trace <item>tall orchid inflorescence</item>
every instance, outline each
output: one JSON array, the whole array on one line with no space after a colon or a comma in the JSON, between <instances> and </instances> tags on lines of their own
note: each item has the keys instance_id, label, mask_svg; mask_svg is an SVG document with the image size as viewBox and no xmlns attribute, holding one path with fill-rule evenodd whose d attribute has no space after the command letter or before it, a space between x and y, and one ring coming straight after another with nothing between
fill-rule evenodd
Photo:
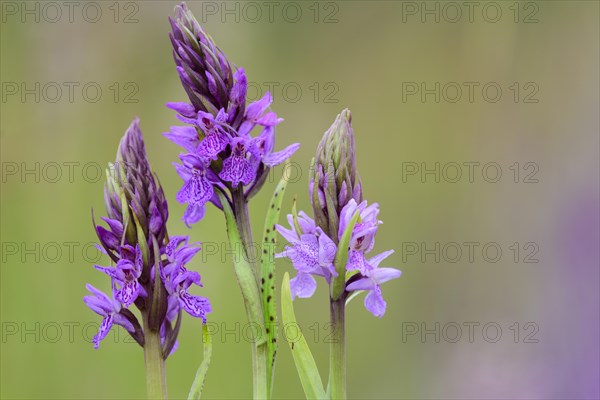
<instances>
[{"instance_id":1,"label":"tall orchid inflorescence","mask_svg":"<svg viewBox=\"0 0 600 400\"><path fill-rule=\"evenodd\" d=\"M268 91L264 97L250 104L246 105L247 80L244 69L232 67L226 56L203 30L187 6L183 3L175 9L175 18L170 18L172 31L169 35L173 46L173 54L179 77L191 103L176 102L166 104L178 113L177 118L188 126L174 126L165 136L184 149L186 153L180 156L181 164L176 165L177 171L185 183L177 196L177 200L188 205L183 218L188 226L199 221L204 215L206 203L210 201L221 208L222 206L215 193L215 187L225 193L229 192L228 199L233 203L245 202L260 190L271 168L285 161L299 148L299 144L293 144L281 151L274 153L275 137L275 127L283 120L269 109L273 98ZM257 126L263 129L258 136L252 137L251 132Z\"/></svg>"},{"instance_id":2,"label":"tall orchid inflorescence","mask_svg":"<svg viewBox=\"0 0 600 400\"><path fill-rule=\"evenodd\" d=\"M168 107L176 111L178 119L187 125L172 127L164 136L183 148L184 153L179 156L181 163L174 166L184 182L176 197L179 202L188 204L182 219L188 227L202 219L209 201L225 213L230 245L239 252L234 262L235 272L244 300L249 322L260 329L262 337L253 344L254 398L268 398L271 392L276 339L266 325L275 321L276 315L273 300L274 263L271 250L265 250L260 263L248 258L248 251L253 245L248 202L263 186L270 170L290 158L299 147L297 142L275 153L275 128L283 120L269 109L273 100L269 91L260 99L250 104L246 102L248 82L244 69L233 67L225 55L203 30L187 6L183 3L175 8L175 18L170 18L171 28L170 36L176 68L189 102L166 103ZM279 214L279 207L273 209L264 225L270 227L264 237L270 236L274 244L273 225ZM251 136L255 128L259 128L261 133Z\"/></svg>"},{"instance_id":3,"label":"tall orchid inflorescence","mask_svg":"<svg viewBox=\"0 0 600 400\"><path fill-rule=\"evenodd\" d=\"M105 338L114 323L124 327L145 350L147 367L149 359L157 359L156 365L150 365L158 375L151 379L164 381L163 361L176 349L176 341L180 327L182 310L206 323L206 314L212 310L208 299L190 294L187 290L193 285L202 286L199 273L187 270L186 265L200 249L199 243L190 244L188 237L180 236L169 237L167 231L168 206L162 188L152 171L148 160L137 118L129 127L120 143L115 162L109 165L105 190L105 201L108 217L101 217L107 227L94 223L103 252L107 254L114 266L94 266L111 279L111 294L105 294L91 285L86 286L92 294L84 298L85 303L94 311L103 317L98 333L92 340L97 349L101 340ZM140 311L142 324L130 309L134 305Z\"/></svg>"}]
</instances>

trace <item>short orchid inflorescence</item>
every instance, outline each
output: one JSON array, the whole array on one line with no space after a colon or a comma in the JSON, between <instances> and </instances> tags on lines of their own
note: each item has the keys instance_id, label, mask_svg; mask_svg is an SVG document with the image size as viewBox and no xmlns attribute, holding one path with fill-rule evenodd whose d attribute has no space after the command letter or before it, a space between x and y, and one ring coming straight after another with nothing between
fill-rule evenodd
<instances>
[{"instance_id":1,"label":"short orchid inflorescence","mask_svg":"<svg viewBox=\"0 0 600 400\"><path fill-rule=\"evenodd\" d=\"M199 273L187 270L186 265L200 249L199 243L190 243L187 237L178 236L168 237L166 225L168 216L167 202L158 180L151 170L147 157L137 118L127 130L119 146L116 161L108 166L105 190L105 201L108 217L101 217L107 227L95 224L102 251L112 260L113 266L94 266L109 277L111 281L110 296L88 284L87 288L92 294L84 298L85 303L94 311L103 317L98 334L92 339L96 349L114 324L124 327L141 346L145 345L146 334L150 331L158 332L162 342L164 359L174 350L179 329L182 310L205 321L211 307L208 299L190 294L187 290L193 285L202 286ZM138 308L143 320L141 324L130 308L133 304Z\"/></svg>"},{"instance_id":2,"label":"short orchid inflorescence","mask_svg":"<svg viewBox=\"0 0 600 400\"><path fill-rule=\"evenodd\" d=\"M345 280L344 290L347 296L356 291L368 291L364 303L366 308L377 317L383 316L386 310L386 303L382 296L380 285L389 280L400 277L401 271L393 268L380 268L379 263L394 252L392 250L367 258L367 254L373 249L378 228L382 222L378 219L379 207L377 203L369 204L363 197L362 186L356 167L356 158L354 136L349 110L343 110L319 143L316 155L313 159L309 187L313 211L315 216L314 220L303 212L288 216L290 230L278 224L276 229L290 244L286 250L276 256L290 258L298 274L290 281L292 297L311 297L315 291L317 284L313 276L322 276L330 285L333 278L345 274L340 278ZM346 263L336 270L336 256L347 251ZM338 249L347 229L351 229L346 249Z\"/></svg>"}]
</instances>

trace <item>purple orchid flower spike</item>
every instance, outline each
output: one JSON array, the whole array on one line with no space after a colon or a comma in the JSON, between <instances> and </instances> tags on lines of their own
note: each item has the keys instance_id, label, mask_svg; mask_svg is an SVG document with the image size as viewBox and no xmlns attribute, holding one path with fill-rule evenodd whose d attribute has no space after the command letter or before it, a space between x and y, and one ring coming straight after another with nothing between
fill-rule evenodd
<instances>
[{"instance_id":1,"label":"purple orchid flower spike","mask_svg":"<svg viewBox=\"0 0 600 400\"><path fill-rule=\"evenodd\" d=\"M390 280L399 278L401 275L401 271L394 268L379 268L380 262L395 251L389 250L371 258L366 263L366 268L361 273L362 277L350 283L345 287L348 292L362 290L369 291L364 300L365 308L375 316L381 318L385 313L387 305L383 298L380 286L381 284Z\"/></svg>"},{"instance_id":2,"label":"purple orchid flower spike","mask_svg":"<svg viewBox=\"0 0 600 400\"><path fill-rule=\"evenodd\" d=\"M388 251L374 257L367 258L367 254L374 248L376 234L382 222L378 219L379 205L375 203L369 205L367 201L362 201L362 187L356 169L356 160L353 130L351 124L351 115L348 110L344 110L325 134L318 147L313 166L309 187L315 220L300 212L296 220L292 215L288 215L288 220L292 229L276 226L277 231L291 244L288 250L275 256L289 258L298 272L298 276L290 281L291 290L294 297L310 297L316 289L316 282L313 276L323 276L332 288L330 301L338 308L345 308L345 301L354 291L363 290L369 291L365 299L365 308L379 318L385 313L386 305L381 293L381 283L400 277L401 272L393 268L378 268L379 263L394 251ZM354 223L348 245L348 257L345 265L334 265L337 252L350 223ZM267 149L266 154L272 147L270 132L262 135L263 148Z\"/></svg>"},{"instance_id":3,"label":"purple orchid flower spike","mask_svg":"<svg viewBox=\"0 0 600 400\"><path fill-rule=\"evenodd\" d=\"M170 132L165 134L167 138L183 148L187 153L194 154L205 161L201 167L177 167L187 187L188 178L198 168L198 175L206 177L206 170L212 171L217 178L209 182L225 194L230 204L247 202L262 188L268 175L269 169L282 163L293 155L300 145L293 144L278 152L274 152L275 128L283 119L270 109L273 99L268 91L261 99L247 105L248 80L244 68L234 68L225 55L205 32L186 5L183 3L175 8L175 17L170 19L172 31L170 35L176 68L191 103L179 102L167 103L167 107L176 111L178 120L193 126L186 128L172 127ZM180 197L188 206L183 219L188 226L203 218L206 200L196 201L197 196L188 194L190 188L186 187ZM262 134L253 138L250 133L257 125L263 128ZM210 201L222 210L222 205L215 194ZM205 181L196 178L195 182Z\"/></svg>"},{"instance_id":4,"label":"purple orchid flower spike","mask_svg":"<svg viewBox=\"0 0 600 400\"><path fill-rule=\"evenodd\" d=\"M329 284L332 276L338 276L333 264L337 249L335 244L320 228L315 225L314 221L303 212L299 213L297 220L301 232L296 231L293 216L289 215L288 220L292 229L285 228L280 225L276 225L276 230L289 241L290 245L284 252L275 255L276 258L286 257L290 259L294 267L298 272L297 276L290 280L291 293L293 298L298 297L303 298L312 297L318 285L312 275L324 277Z\"/></svg>"},{"instance_id":5,"label":"purple orchid flower spike","mask_svg":"<svg viewBox=\"0 0 600 400\"><path fill-rule=\"evenodd\" d=\"M83 300L88 307L99 315L103 317L103 319L99 327L98 333L93 337L94 348L98 348L100 343L107 335L114 324L120 325L132 334L135 330L134 326L127 318L120 314L121 308L122 308L120 302L110 297L101 291L89 284L85 286L92 295L85 296Z\"/></svg>"},{"instance_id":6,"label":"purple orchid flower spike","mask_svg":"<svg viewBox=\"0 0 600 400\"><path fill-rule=\"evenodd\" d=\"M148 161L138 119L131 124L121 141L114 164L110 164L104 194L108 218L101 218L108 227L96 226L96 230L103 252L111 258L114 266L106 267L96 265L95 268L111 278L112 298L90 285L86 286L92 294L84 297L85 305L104 318L94 339L95 348L104 339L114 324L123 326L140 346L144 347L147 371L152 371L152 380L158 382L160 393L149 393L149 397L165 397L164 379L156 376L164 373L164 360L175 350L181 322L180 318L174 320L184 310L205 322L207 313L211 312L210 302L205 298L191 295L187 292L193 283L200 286L200 275L196 272L187 270L186 265L200 249L196 243L190 245L187 237L174 236L170 242L167 232L168 206L161 186ZM178 200L188 202L190 210L185 215L190 222L198 219L198 214L203 212L204 203L213 197L213 184L208 181L209 177L218 180L213 172L206 169L208 161L195 154L199 144L196 128L174 128L167 137L194 152L181 156L182 164L176 167L184 180L184 186L178 195ZM141 314L142 327L135 314L129 309L136 306ZM175 302L168 300L172 294L177 298Z\"/></svg>"}]
</instances>

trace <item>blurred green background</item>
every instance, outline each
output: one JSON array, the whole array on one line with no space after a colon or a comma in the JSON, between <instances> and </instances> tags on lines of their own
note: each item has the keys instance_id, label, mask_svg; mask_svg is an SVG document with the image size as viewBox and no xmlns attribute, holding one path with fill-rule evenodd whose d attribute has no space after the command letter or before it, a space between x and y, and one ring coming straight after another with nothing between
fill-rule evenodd
<instances>
[{"instance_id":1,"label":"blurred green background","mask_svg":"<svg viewBox=\"0 0 600 400\"><path fill-rule=\"evenodd\" d=\"M278 148L297 141L303 144L293 160L306 168L289 188L284 205L288 211L295 193L301 209L309 210L306 169L321 136L342 108L351 108L366 199L380 203L383 222L374 251L397 250L386 265L401 268L404 276L382 288L389 307L384 319L376 319L363 308L361 298L348 305L348 396L355 398L598 398L599 326L598 205L599 199L599 3L595 1L476 2L471 15L464 3L375 1L266 3L260 2L191 2L187 3L231 61L247 70L253 100L273 86L273 110L286 119L278 129ZM180 220L185 208L173 200L181 182L171 165L180 150L161 135L178 122L164 102L185 100L171 57L167 20L175 1L49 3L3 1L1 35L1 149L2 167L1 214L1 398L40 399L144 398L143 352L118 329L95 352L90 340L100 319L82 304L86 282L107 290L109 282L92 268L93 262L105 263L89 245L95 241L89 210L103 214L103 179L98 168L113 160L120 137L135 115L140 117L150 159L170 199L170 234L190 234L194 240L224 246L224 217L211 206L204 220L189 231ZM250 349L236 325L245 323L245 315L231 265L223 251L200 254L190 266L201 273L205 287L197 293L210 297L214 310L209 319L222 328L214 338L213 358L204 392L206 398L247 398L251 392ZM185 318L178 351L168 361L168 386L172 398L184 398L202 357L199 321ZM323 379L327 379L328 345L325 341L328 308L324 284L314 298L294 302ZM288 348L279 346L274 394L278 398L300 398L303 394ZM251 206L255 231L261 230L266 204L282 171L278 170ZM286 261L278 261L278 279L293 267ZM420 173L437 165L440 176ZM472 183L468 176L468 165L475 165ZM472 100L466 82L475 82ZM467 248L475 241L472 259ZM463 176L454 179L459 164ZM503 92L494 103L498 86Z\"/></svg>"}]
</instances>

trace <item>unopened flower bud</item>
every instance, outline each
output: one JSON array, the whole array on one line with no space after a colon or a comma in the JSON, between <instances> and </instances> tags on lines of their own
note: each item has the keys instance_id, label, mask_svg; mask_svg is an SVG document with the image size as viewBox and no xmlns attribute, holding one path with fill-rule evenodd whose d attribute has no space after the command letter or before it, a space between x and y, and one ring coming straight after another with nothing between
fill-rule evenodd
<instances>
[{"instance_id":1,"label":"unopened flower bud","mask_svg":"<svg viewBox=\"0 0 600 400\"><path fill-rule=\"evenodd\" d=\"M337 238L339 222L339 216L344 206L352 199L358 202L362 201L362 193L360 179L356 170L356 154L353 129L351 125L351 114L348 109L344 109L325 133L318 146L316 154L311 164L309 189L316 223L333 238Z\"/></svg>"}]
</instances>

